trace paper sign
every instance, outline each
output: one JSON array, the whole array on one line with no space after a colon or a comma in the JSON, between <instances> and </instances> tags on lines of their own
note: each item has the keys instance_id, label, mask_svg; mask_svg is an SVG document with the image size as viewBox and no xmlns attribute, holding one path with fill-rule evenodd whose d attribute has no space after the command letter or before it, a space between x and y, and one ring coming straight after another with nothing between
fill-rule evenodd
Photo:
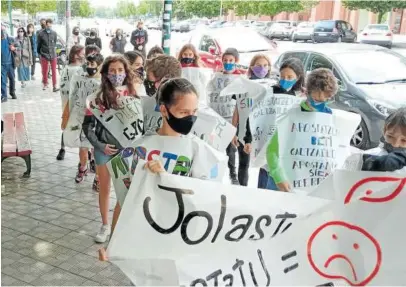
<instances>
[{"instance_id":1,"label":"paper sign","mask_svg":"<svg viewBox=\"0 0 406 287\"><path fill-rule=\"evenodd\" d=\"M406 268L403 262L406 251L402 246L406 233L405 228L396 228L386 222L397 222L406 215L405 206L406 198L399 193L389 200L378 202L363 200L357 195L349 202L329 200L311 196L296 195L289 193L273 192L169 175L153 175L138 167L134 176L141 179L132 185L123 206L119 220L109 245L108 254L109 260L118 265L134 284L154 286L194 286L199 284L203 286L224 286L228 285L243 286L296 286L387 285L402 285L406 277ZM368 188L374 193L369 196L383 198L392 190L377 182L370 181L381 174L352 173L351 177L344 173L340 177L345 179L345 186L337 180L335 185L324 186L321 192L330 193L341 192L354 195L353 188L360 187L359 194L365 194L361 188L362 182L369 182ZM406 181L397 179L398 186ZM395 192L399 188L393 184L392 188ZM391 179L394 174L386 173Z\"/></svg>"},{"instance_id":2,"label":"paper sign","mask_svg":"<svg viewBox=\"0 0 406 287\"><path fill-rule=\"evenodd\" d=\"M140 136L141 136L144 130L144 124L143 111L140 99L128 95L128 91L126 86L116 88L120 96L117 99L118 109L111 109L107 110L96 102L96 96L93 95L87 99L87 106L95 116L123 147L129 147Z\"/></svg>"},{"instance_id":3,"label":"paper sign","mask_svg":"<svg viewBox=\"0 0 406 287\"><path fill-rule=\"evenodd\" d=\"M359 115L339 110L333 110L333 114L301 111L301 107L295 107L278 120L277 127L278 132L279 158L279 164L293 188L302 189L311 189L320 184L330 173L344 164L345 159L348 155L351 138L361 120Z\"/></svg>"},{"instance_id":4,"label":"paper sign","mask_svg":"<svg viewBox=\"0 0 406 287\"><path fill-rule=\"evenodd\" d=\"M207 91L206 89L209 82L212 77L213 73L213 70L208 68L186 67L188 68L182 68L182 78L184 78L190 81L196 89L198 93L199 98L199 102L207 105L208 104L207 99Z\"/></svg>"},{"instance_id":5,"label":"paper sign","mask_svg":"<svg viewBox=\"0 0 406 287\"><path fill-rule=\"evenodd\" d=\"M72 77L71 83L69 105L70 113L68 122L66 127L63 133L64 143L67 147L73 147L71 148L82 147L86 147L90 149L91 145L84 134L82 128L82 126L86 112L86 101L87 97L95 93L99 89L100 85L100 79L89 78L85 75L77 74Z\"/></svg>"},{"instance_id":6,"label":"paper sign","mask_svg":"<svg viewBox=\"0 0 406 287\"><path fill-rule=\"evenodd\" d=\"M69 99L70 82L74 74L75 74L79 71L83 71L82 66L77 66L67 65L62 71L62 72L60 80L60 92L62 105L62 109L63 111Z\"/></svg>"}]
</instances>

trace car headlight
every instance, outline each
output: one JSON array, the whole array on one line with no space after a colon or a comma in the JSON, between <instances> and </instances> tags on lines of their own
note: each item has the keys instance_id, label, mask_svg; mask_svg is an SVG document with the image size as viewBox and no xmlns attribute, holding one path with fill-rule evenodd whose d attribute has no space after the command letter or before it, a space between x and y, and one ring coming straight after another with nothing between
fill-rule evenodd
<instances>
[{"instance_id":1,"label":"car headlight","mask_svg":"<svg viewBox=\"0 0 406 287\"><path fill-rule=\"evenodd\" d=\"M387 105L389 104L380 103L382 102L371 101L372 106L382 115L386 118L387 117L396 109L394 107Z\"/></svg>"}]
</instances>

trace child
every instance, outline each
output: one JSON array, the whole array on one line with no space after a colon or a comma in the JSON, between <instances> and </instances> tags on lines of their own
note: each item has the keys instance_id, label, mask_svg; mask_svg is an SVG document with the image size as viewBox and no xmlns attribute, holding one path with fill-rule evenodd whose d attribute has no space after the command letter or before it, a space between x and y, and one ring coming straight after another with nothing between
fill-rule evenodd
<instances>
[{"instance_id":1,"label":"child","mask_svg":"<svg viewBox=\"0 0 406 287\"><path fill-rule=\"evenodd\" d=\"M74 74L81 70L85 57L84 52L84 46L80 45L74 45L71 49L69 53L68 64L62 72L60 82L60 92L62 104L62 122L61 127L62 131L65 129L67 121L69 117L69 106L68 102L69 100L69 96L70 82ZM65 156L65 146L63 140L63 133L61 139L61 147L56 158L58 160L63 160Z\"/></svg>"},{"instance_id":2,"label":"child","mask_svg":"<svg viewBox=\"0 0 406 287\"><path fill-rule=\"evenodd\" d=\"M144 80L145 76L144 69L144 58L142 54L140 52L136 51L129 51L124 53L125 58L129 61L130 65L130 66L136 74L138 76L142 79L140 80Z\"/></svg>"},{"instance_id":3,"label":"child","mask_svg":"<svg viewBox=\"0 0 406 287\"><path fill-rule=\"evenodd\" d=\"M182 66L182 68L191 67L203 67L203 63L201 62L200 57L194 45L190 44L185 44L181 49L178 56L178 60L179 60Z\"/></svg>"},{"instance_id":4,"label":"child","mask_svg":"<svg viewBox=\"0 0 406 287\"><path fill-rule=\"evenodd\" d=\"M81 129L79 133L74 129L77 125L82 126L83 121L86 110L86 98L97 91L100 85L100 70L104 59L102 55L98 54L92 54L87 57L86 70L86 74L82 74L76 73L71 80L70 97L71 101L69 107L71 117L68 122L68 129L64 131L65 142L67 146L74 147L78 146L77 140L80 139L79 157L80 161L77 174L74 182L79 183L83 181L84 177L88 173L87 162L90 154L89 149L82 141ZM92 187L97 191L97 176ZM95 167L90 166L94 172Z\"/></svg>"},{"instance_id":5,"label":"child","mask_svg":"<svg viewBox=\"0 0 406 287\"><path fill-rule=\"evenodd\" d=\"M385 121L384 131L383 133L384 143L376 148L364 152L363 159L362 170L367 171L386 171L390 172L402 170L402 172L406 173L406 108L400 108L391 114L390 114Z\"/></svg>"},{"instance_id":6,"label":"child","mask_svg":"<svg viewBox=\"0 0 406 287\"><path fill-rule=\"evenodd\" d=\"M332 114L332 110L328 107L328 103L332 101L338 89L337 81L333 73L328 69L320 68L312 71L308 76L306 84L306 88L308 93L307 99L301 103L301 112L316 112ZM269 176L273 179L276 184L275 189L287 192L291 190L291 186L279 161L279 154L278 131L277 131L272 138L270 143L267 148L267 161L269 169ZM290 80L289 86L292 87L296 84ZM280 87L285 90L290 87Z\"/></svg>"},{"instance_id":7,"label":"child","mask_svg":"<svg viewBox=\"0 0 406 287\"><path fill-rule=\"evenodd\" d=\"M110 228L108 219L109 209L110 183L111 179L106 164L123 148L116 138L113 137L111 131L107 130L105 126L93 115L86 115L83 125L83 130L87 138L94 148L94 152L97 172L100 181L99 186L100 190L99 195L99 207L102 219L102 227L95 237L95 241L99 243L105 242L110 234ZM138 98L136 91L137 79L124 56L117 54L107 57L101 69L101 87L96 96L96 102L107 110L111 109L115 110L120 109L117 102L118 93L117 89L122 87L128 89L128 96Z\"/></svg>"},{"instance_id":8,"label":"child","mask_svg":"<svg viewBox=\"0 0 406 287\"><path fill-rule=\"evenodd\" d=\"M162 48L160 46L156 45L157 46L153 46L149 51L147 55L147 60L151 59L157 56L157 55L164 54L164 52Z\"/></svg>"}]
</instances>

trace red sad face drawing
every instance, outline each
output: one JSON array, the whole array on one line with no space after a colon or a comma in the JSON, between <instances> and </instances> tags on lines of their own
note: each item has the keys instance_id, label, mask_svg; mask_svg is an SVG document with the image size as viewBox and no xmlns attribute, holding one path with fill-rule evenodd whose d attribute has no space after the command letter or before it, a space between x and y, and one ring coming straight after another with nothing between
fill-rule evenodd
<instances>
[{"instance_id":1,"label":"red sad face drawing","mask_svg":"<svg viewBox=\"0 0 406 287\"><path fill-rule=\"evenodd\" d=\"M406 177L402 178L392 177L373 177L369 178L366 178L359 181L352 187L346 196L344 200L344 204L348 204L352 201L357 200L373 203L380 203L390 201L392 200L402 192L402 190L406 190ZM376 195L373 194L378 191Z\"/></svg>"},{"instance_id":2,"label":"red sad face drawing","mask_svg":"<svg viewBox=\"0 0 406 287\"><path fill-rule=\"evenodd\" d=\"M310 237L307 244L307 254L309 262L313 269L321 276L330 279L341 279L353 286L363 286L368 284L377 274L381 266L382 254L380 246L376 239L363 229L357 226L341 221L332 221L324 224L317 228ZM326 249L322 246L331 246L332 249L338 249L340 253L332 254L327 254L318 250Z\"/></svg>"}]
</instances>

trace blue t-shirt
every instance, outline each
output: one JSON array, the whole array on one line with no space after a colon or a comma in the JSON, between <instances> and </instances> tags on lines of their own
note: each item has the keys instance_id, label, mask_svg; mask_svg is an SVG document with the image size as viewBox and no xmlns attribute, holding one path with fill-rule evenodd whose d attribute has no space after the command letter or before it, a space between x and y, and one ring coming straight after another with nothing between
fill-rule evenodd
<instances>
[{"instance_id":1,"label":"blue t-shirt","mask_svg":"<svg viewBox=\"0 0 406 287\"><path fill-rule=\"evenodd\" d=\"M12 63L12 59L11 52L9 48L9 44L10 44L9 40L7 37L1 40L1 64L10 64Z\"/></svg>"}]
</instances>

